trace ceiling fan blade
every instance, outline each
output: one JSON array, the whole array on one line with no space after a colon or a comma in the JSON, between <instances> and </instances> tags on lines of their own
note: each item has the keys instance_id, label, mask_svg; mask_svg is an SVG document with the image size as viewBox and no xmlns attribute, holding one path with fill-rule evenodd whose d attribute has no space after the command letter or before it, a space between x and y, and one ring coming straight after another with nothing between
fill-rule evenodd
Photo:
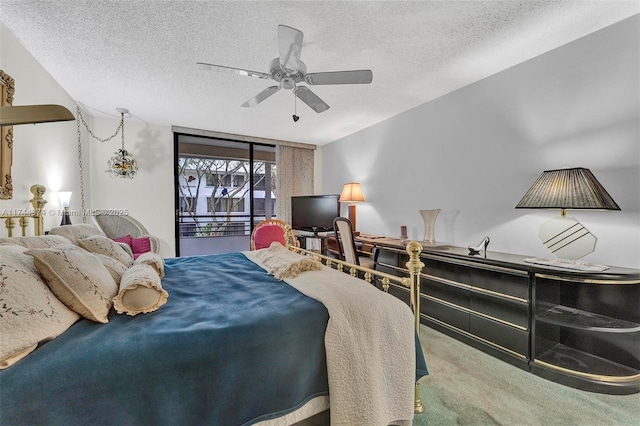
<instances>
[{"instance_id":1,"label":"ceiling fan blade","mask_svg":"<svg viewBox=\"0 0 640 426\"><path fill-rule=\"evenodd\" d=\"M296 88L294 92L296 96L316 112L319 113L323 112L330 108L327 104L308 88L304 86L301 86Z\"/></svg>"},{"instance_id":2,"label":"ceiling fan blade","mask_svg":"<svg viewBox=\"0 0 640 426\"><path fill-rule=\"evenodd\" d=\"M351 71L323 72L306 74L305 79L306 83L312 85L352 84L368 84L372 82L373 76L371 70L353 70Z\"/></svg>"},{"instance_id":3,"label":"ceiling fan blade","mask_svg":"<svg viewBox=\"0 0 640 426\"><path fill-rule=\"evenodd\" d=\"M235 74L245 76L254 77L262 79L269 79L271 76L268 74L260 72L242 69L211 64L201 62L197 62L198 68L205 70L210 70L220 72Z\"/></svg>"},{"instance_id":4,"label":"ceiling fan blade","mask_svg":"<svg viewBox=\"0 0 640 426\"><path fill-rule=\"evenodd\" d=\"M297 72L300 66L300 57L303 39L303 33L295 28L283 25L278 25L278 42L280 57L280 65L283 70L289 74L293 74Z\"/></svg>"},{"instance_id":5,"label":"ceiling fan blade","mask_svg":"<svg viewBox=\"0 0 640 426\"><path fill-rule=\"evenodd\" d=\"M250 99L241 105L243 107L254 107L280 90L278 85L268 87L264 90L254 97Z\"/></svg>"}]
</instances>

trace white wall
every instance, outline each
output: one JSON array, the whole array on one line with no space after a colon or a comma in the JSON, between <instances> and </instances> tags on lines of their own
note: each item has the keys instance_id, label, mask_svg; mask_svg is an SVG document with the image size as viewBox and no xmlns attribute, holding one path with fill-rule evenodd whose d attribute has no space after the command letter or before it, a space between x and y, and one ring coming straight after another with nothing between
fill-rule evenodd
<instances>
[{"instance_id":1,"label":"white wall","mask_svg":"<svg viewBox=\"0 0 640 426\"><path fill-rule=\"evenodd\" d=\"M161 243L161 254L165 257L175 256L174 203L173 159L173 134L170 127L149 125L134 118L125 118L125 148L136 156L140 170L133 180L113 177L106 173L107 162L121 146L120 135L111 141L103 143L92 140L91 177L92 209L126 209L131 216L143 223L150 233L158 237ZM113 134L119 123L119 118L111 119L93 118L90 127L97 136L104 139ZM115 107L126 107L126 105L114 106L114 114L117 114Z\"/></svg>"},{"instance_id":2,"label":"white wall","mask_svg":"<svg viewBox=\"0 0 640 426\"><path fill-rule=\"evenodd\" d=\"M72 191L71 209L79 208L80 202L79 172L77 154L77 134L75 121L13 126L14 135L12 176L13 180L13 200L0 200L0 209L16 209L33 208L28 201L33 197L28 188L34 184L41 184L48 188L44 198L48 200L46 207L45 230L59 225L61 218L58 214L60 205L55 191ZM14 37L4 25L0 23L0 68L15 80L15 93L13 105L47 104L60 104L75 112L73 99L64 91ZM84 163L88 163L89 151L84 154ZM6 235L2 225L0 235ZM33 232L32 224L29 231Z\"/></svg>"},{"instance_id":3,"label":"white wall","mask_svg":"<svg viewBox=\"0 0 640 426\"><path fill-rule=\"evenodd\" d=\"M639 44L640 15L626 20L385 121L322 148L322 193L338 193L345 181L361 181L366 201L358 205L358 227L360 231L397 236L401 225L408 225L410 238L423 239L424 226L417 210L439 208L449 211L460 210L452 226L447 228L443 215L436 221L436 240L462 246L476 244L487 234L491 239L490 250L551 257L537 237L540 224L560 213L555 211L513 209L542 170L580 166L589 168L622 208L621 212L570 211L598 238L597 250L582 260L619 266L640 267L640 131Z\"/></svg>"},{"instance_id":4,"label":"white wall","mask_svg":"<svg viewBox=\"0 0 640 426\"><path fill-rule=\"evenodd\" d=\"M169 127L152 126L132 118L125 120L126 147L134 153L139 160L140 172L134 180L113 178L106 173L107 161L120 146L120 136L108 143L100 143L90 138L83 126L81 135L86 209L128 209L130 215L141 221L161 242L161 254L167 258L175 254L174 224L173 165L173 134ZM76 122L66 122L14 126L13 176L14 199L0 201L0 210L31 208L29 187L35 183L43 184L47 189L46 197L48 214L45 220L45 231L59 225L61 218L58 214L60 207L55 191L73 191L70 208L72 212L80 214L81 204ZM16 80L16 88L13 105L54 103L63 105L75 114L75 102L0 22L0 68ZM114 133L119 121L115 108L127 105L114 105L114 119L94 118L85 113L85 119L96 136L106 138ZM80 217L72 217L72 223L81 223ZM3 226L0 235L5 236Z\"/></svg>"}]
</instances>

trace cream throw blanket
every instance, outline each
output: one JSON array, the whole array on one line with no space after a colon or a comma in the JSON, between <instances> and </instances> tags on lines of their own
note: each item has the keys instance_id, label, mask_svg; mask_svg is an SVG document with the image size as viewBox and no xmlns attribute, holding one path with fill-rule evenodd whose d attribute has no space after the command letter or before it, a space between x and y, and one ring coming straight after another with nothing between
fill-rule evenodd
<instances>
[{"instance_id":1,"label":"cream throw blanket","mask_svg":"<svg viewBox=\"0 0 640 426\"><path fill-rule=\"evenodd\" d=\"M330 317L325 334L331 416L331 426L351 425L384 426L390 424L409 424L413 418L415 379L415 340L413 315L409 307L398 299L379 290L370 284L322 265L321 269L302 273L296 277L283 280L304 294L326 305ZM268 267L259 261L262 254L258 251L244 253L247 258L269 271ZM299 259L305 256L289 252Z\"/></svg>"},{"instance_id":2,"label":"cream throw blanket","mask_svg":"<svg viewBox=\"0 0 640 426\"><path fill-rule=\"evenodd\" d=\"M255 251L257 257L268 272L273 275L277 279L282 280L286 278L293 278L302 272L314 270L319 270L323 267L321 263L307 256L303 256L299 254L290 251L277 242L273 242L268 248Z\"/></svg>"}]
</instances>

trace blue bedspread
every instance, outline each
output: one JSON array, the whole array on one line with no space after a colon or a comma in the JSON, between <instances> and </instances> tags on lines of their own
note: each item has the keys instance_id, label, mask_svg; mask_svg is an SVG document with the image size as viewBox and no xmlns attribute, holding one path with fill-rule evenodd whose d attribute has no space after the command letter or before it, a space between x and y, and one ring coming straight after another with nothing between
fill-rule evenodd
<instances>
[{"instance_id":1,"label":"blue bedspread","mask_svg":"<svg viewBox=\"0 0 640 426\"><path fill-rule=\"evenodd\" d=\"M0 373L0 424L7 424L171 424L241 425L265 414L292 409L314 396L328 392L323 335L329 315L323 305L306 297L285 283L274 279L239 253L224 255L167 259L163 286L169 293L168 303L155 312L133 317L111 313L108 325L83 320L12 367Z\"/></svg>"},{"instance_id":2,"label":"blue bedspread","mask_svg":"<svg viewBox=\"0 0 640 426\"><path fill-rule=\"evenodd\" d=\"M98 425L103 424L132 425L241 425L280 415L298 408L311 398L328 393L324 343L324 333L329 315L322 304L301 294L286 283L276 280L240 253L167 259L163 286L169 293L168 303L155 312L133 317L111 313L108 324L99 324L84 320L79 321L61 336L47 343L13 366L0 372L0 424ZM418 350L418 376L426 374L422 351Z\"/></svg>"}]
</instances>

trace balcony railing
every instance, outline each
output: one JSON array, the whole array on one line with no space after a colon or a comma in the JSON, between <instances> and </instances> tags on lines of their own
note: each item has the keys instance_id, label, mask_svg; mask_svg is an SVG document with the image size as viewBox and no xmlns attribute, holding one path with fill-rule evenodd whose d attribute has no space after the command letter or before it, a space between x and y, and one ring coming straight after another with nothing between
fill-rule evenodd
<instances>
[{"instance_id":1,"label":"balcony railing","mask_svg":"<svg viewBox=\"0 0 640 426\"><path fill-rule=\"evenodd\" d=\"M248 236L251 234L250 215L228 215L224 214L214 215L195 215L181 214L179 217L179 237L225 237ZM265 218L263 216L254 216L254 222L257 223Z\"/></svg>"}]
</instances>

